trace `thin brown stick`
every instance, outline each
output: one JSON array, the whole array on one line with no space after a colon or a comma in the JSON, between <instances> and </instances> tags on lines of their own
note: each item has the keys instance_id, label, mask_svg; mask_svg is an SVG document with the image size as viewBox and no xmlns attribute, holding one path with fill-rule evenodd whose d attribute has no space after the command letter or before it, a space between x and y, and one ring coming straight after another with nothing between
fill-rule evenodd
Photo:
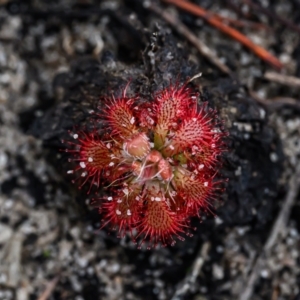
<instances>
[{"instance_id":1,"label":"thin brown stick","mask_svg":"<svg viewBox=\"0 0 300 300\"><path fill-rule=\"evenodd\" d=\"M176 5L178 7L190 13L200 17L206 20L210 24L233 38L248 48L253 52L259 57L274 67L278 69L284 68L279 60L269 52L265 49L259 46L254 43L244 35L237 30L223 23L211 13L207 11L201 7L186 0L161 0L164 2Z\"/></svg>"},{"instance_id":2,"label":"thin brown stick","mask_svg":"<svg viewBox=\"0 0 300 300\"><path fill-rule=\"evenodd\" d=\"M296 198L299 192L300 178L300 163L298 165L295 172L290 179L288 186L288 192L285 199L281 209L273 226L269 236L265 244L261 253L258 257L255 263L251 273L247 280L247 284L241 295L239 296L238 300L247 300L251 299L256 281L257 281L265 259L269 254L271 250L275 244L279 236L285 234L287 225L291 210L296 200Z\"/></svg>"},{"instance_id":3,"label":"thin brown stick","mask_svg":"<svg viewBox=\"0 0 300 300\"><path fill-rule=\"evenodd\" d=\"M224 17L220 15L213 14L214 18L215 17L224 23L230 25L238 27L247 27L258 30L271 30L269 29L271 28L266 25L265 24L248 21L239 20L231 18L225 17Z\"/></svg>"},{"instance_id":4,"label":"thin brown stick","mask_svg":"<svg viewBox=\"0 0 300 300\"><path fill-rule=\"evenodd\" d=\"M285 85L292 87L300 88L300 78L292 76L289 76L274 72L269 71L264 74L264 78L270 81L271 81Z\"/></svg>"},{"instance_id":5,"label":"thin brown stick","mask_svg":"<svg viewBox=\"0 0 300 300\"><path fill-rule=\"evenodd\" d=\"M182 299L182 297L188 293L191 287L197 283L197 278L204 264L208 257L208 253L210 249L210 244L211 243L207 242L202 245L202 246L198 253L196 258L191 268L191 271L187 273L186 277L178 284L174 294L171 299L172 300L177 300Z\"/></svg>"},{"instance_id":6,"label":"thin brown stick","mask_svg":"<svg viewBox=\"0 0 300 300\"><path fill-rule=\"evenodd\" d=\"M290 97L273 97L275 98L271 98L267 101L269 101L273 103L278 106L281 105L281 106L285 105L294 106L296 108L300 109L300 98L298 99L297 99Z\"/></svg>"},{"instance_id":7,"label":"thin brown stick","mask_svg":"<svg viewBox=\"0 0 300 300\"><path fill-rule=\"evenodd\" d=\"M297 99L289 97L277 97L269 99L265 99L259 96L255 91L251 90L249 90L249 95L250 93L251 97L264 106L268 109L271 110L276 110L280 109L285 106L291 106L295 108L300 110L300 99Z\"/></svg>"},{"instance_id":8,"label":"thin brown stick","mask_svg":"<svg viewBox=\"0 0 300 300\"><path fill-rule=\"evenodd\" d=\"M197 50L213 64L218 67L221 71L227 74L231 73L231 71L226 65L222 63L218 57L210 50L210 48L197 38L197 36L192 33L180 20L166 11L161 9L161 8L153 4L151 4L147 7L154 12L162 18L168 23L176 29L178 33L182 34L185 38L197 48Z\"/></svg>"},{"instance_id":9,"label":"thin brown stick","mask_svg":"<svg viewBox=\"0 0 300 300\"><path fill-rule=\"evenodd\" d=\"M38 300L46 300L50 297L56 286L58 282L59 278L59 276L54 277L50 282L49 281L43 293L39 296Z\"/></svg>"},{"instance_id":10,"label":"thin brown stick","mask_svg":"<svg viewBox=\"0 0 300 300\"><path fill-rule=\"evenodd\" d=\"M300 27L288 20L281 17L274 12L266 8L261 5L250 0L243 0L243 2L247 4L256 10L256 11L261 12L266 15L279 22L289 28L299 33L300 35Z\"/></svg>"}]
</instances>

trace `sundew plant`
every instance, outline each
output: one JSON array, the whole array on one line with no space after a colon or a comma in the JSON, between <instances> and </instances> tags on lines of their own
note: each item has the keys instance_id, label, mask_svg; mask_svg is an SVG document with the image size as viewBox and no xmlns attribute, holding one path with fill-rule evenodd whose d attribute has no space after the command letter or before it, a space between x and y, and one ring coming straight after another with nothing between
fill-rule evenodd
<instances>
[{"instance_id":1,"label":"sundew plant","mask_svg":"<svg viewBox=\"0 0 300 300\"><path fill-rule=\"evenodd\" d=\"M103 189L105 196L98 200L103 222L118 231L122 238L128 232L134 241L140 240L139 248L146 240L149 248L158 245L174 245L176 239L183 240L185 235L190 235L190 217L209 211L222 189L224 179L220 179L219 172L222 165L222 154L226 149L224 141L225 133L216 110L210 109L206 102L201 102L198 94L188 83L180 84L171 84L163 90L156 93L150 101L140 104L139 97L126 97L126 87L119 98L112 96L102 100L100 110L95 113L102 125L100 129L95 125L93 130L73 130L66 152L70 152L70 160L75 167L67 172L77 174L75 182L81 187L86 184L90 186L89 190Z\"/></svg>"}]
</instances>

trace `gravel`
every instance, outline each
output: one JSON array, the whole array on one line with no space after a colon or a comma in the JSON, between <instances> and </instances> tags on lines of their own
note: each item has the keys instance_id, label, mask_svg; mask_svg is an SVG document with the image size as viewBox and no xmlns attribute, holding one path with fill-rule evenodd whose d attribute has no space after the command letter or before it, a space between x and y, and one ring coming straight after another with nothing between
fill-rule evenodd
<instances>
[{"instance_id":1,"label":"gravel","mask_svg":"<svg viewBox=\"0 0 300 300\"><path fill-rule=\"evenodd\" d=\"M52 112L61 107L62 99L71 98L78 92L67 89L65 79L79 80L82 69L89 69L88 62L108 57L105 69L118 70L125 66L129 74L141 74L141 53L145 48L148 32L141 34L129 25L133 22L147 28L150 33L161 26L172 32L158 17L147 11L135 1L64 1L60 2L16 1L0 1L0 51L0 300L9 299L24 300L39 299L52 282L56 283L47 299L106 300L123 299L192 299L196 300L237 299L244 289L256 258L260 253L280 210L288 188L287 183L299 163L300 151L300 122L299 109L290 105L283 105L278 109L258 103L249 95L252 90L263 100L289 97L299 101L299 87L290 88L264 79L262 74L271 69L253 54L203 21L184 13L179 13L182 21L234 71L239 86L233 87L233 81L212 66L180 36L173 32L174 38L187 52L188 57L203 73L200 84L214 100L215 105L221 108L225 122L238 146L230 159L236 163L225 175L231 178L228 190L228 198L217 212L217 217L204 216L202 221L194 220L198 231L173 247L139 251L129 239L119 240L114 233L100 228L100 218L97 211L88 205L90 198L74 189L58 165L61 155L53 139L65 133L49 121ZM275 300L298 299L300 282L299 254L300 204L298 195L290 216L285 234L279 236L269 256L265 258L251 300L271 299ZM298 34L260 13L250 13L250 20L265 24L270 30L241 29L255 42L273 52L285 66L283 73L292 76L300 76L300 40ZM299 2L263 1L281 16L299 24ZM196 1L212 11L230 17L237 17L236 12L222 1ZM252 164L257 152L241 161L242 153L247 153L252 145L261 149L266 165ZM251 174L246 189L235 197L232 189L243 185L245 174ZM265 193L259 193L254 197L256 189L264 179L268 181L265 186ZM252 10L241 1L230 1L247 12ZM256 132L256 124L261 124L263 128Z\"/></svg>"}]
</instances>

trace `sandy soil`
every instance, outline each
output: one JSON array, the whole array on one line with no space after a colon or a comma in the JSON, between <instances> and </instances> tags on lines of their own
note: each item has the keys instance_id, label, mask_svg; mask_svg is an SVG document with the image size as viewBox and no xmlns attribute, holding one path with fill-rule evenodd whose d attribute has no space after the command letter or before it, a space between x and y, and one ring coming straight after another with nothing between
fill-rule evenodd
<instances>
[{"instance_id":1,"label":"sandy soil","mask_svg":"<svg viewBox=\"0 0 300 300\"><path fill-rule=\"evenodd\" d=\"M181 35L139 1L75 1L17 1L1 0L0 10L0 299L32 300L61 299L89 300L104 299L173 299L213 300L222 299L259 300L300 299L299 234L299 207L300 101L300 44L299 33L241 1L194 1L213 12L224 16L261 24L259 29L247 25L239 29L256 43L271 51L285 66L280 73L239 44L198 18L172 7L168 7L168 12L176 15L232 72L229 76L205 58ZM85 117L67 109L74 107L78 110L92 106L111 77L104 78L102 74L109 71L116 80L111 87L134 77L133 88L145 95L153 91L153 83L163 84L167 72L175 76L179 69L187 76L202 72L202 77L196 83L204 95L221 113L231 137L231 149L227 154L224 175L230 179L215 217L203 215L201 223L196 219L194 236L178 242L176 246L151 250L139 249L128 239L119 240L114 232L100 230L100 218L97 211L89 205L91 199L73 187L67 177L59 142L76 121L84 123ZM264 7L295 24L300 23L300 1L263 1ZM278 83L269 72L291 76L285 83ZM153 39L153 31L169 37L162 42ZM151 42L157 43L158 51L154 54L148 49ZM147 74L146 67L151 65L151 59L158 62ZM160 68L170 57L169 52L174 56L165 68ZM91 82L99 87L89 89Z\"/></svg>"}]
</instances>

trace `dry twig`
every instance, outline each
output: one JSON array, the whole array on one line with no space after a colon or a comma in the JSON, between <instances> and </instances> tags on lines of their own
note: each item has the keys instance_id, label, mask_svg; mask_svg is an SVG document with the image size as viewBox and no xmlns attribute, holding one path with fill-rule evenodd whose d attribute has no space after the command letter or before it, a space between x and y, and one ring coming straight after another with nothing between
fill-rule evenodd
<instances>
[{"instance_id":1,"label":"dry twig","mask_svg":"<svg viewBox=\"0 0 300 300\"><path fill-rule=\"evenodd\" d=\"M300 88L300 78L292 76L289 76L274 72L269 71L264 74L264 78L270 81L271 81L285 85L292 87Z\"/></svg>"},{"instance_id":2,"label":"dry twig","mask_svg":"<svg viewBox=\"0 0 300 300\"><path fill-rule=\"evenodd\" d=\"M300 101L296 99L289 97L277 97L269 99L265 99L260 97L257 93L252 90L249 90L249 95L250 93L251 97L264 106L269 109L274 110L280 109L285 106L291 106L295 108L296 109L300 109Z\"/></svg>"},{"instance_id":3,"label":"dry twig","mask_svg":"<svg viewBox=\"0 0 300 300\"><path fill-rule=\"evenodd\" d=\"M205 242L202 246L197 255L196 259L195 259L193 264L191 270L186 276L178 285L176 290L171 300L176 300L181 299L181 297L185 295L190 289L191 285L196 283L197 278L205 261L207 258L210 247L210 246L209 242Z\"/></svg>"},{"instance_id":4,"label":"dry twig","mask_svg":"<svg viewBox=\"0 0 300 300\"><path fill-rule=\"evenodd\" d=\"M257 3L252 2L254 1L248 0L243 0L243 2L247 4L256 10L256 11L261 12L275 20L279 22L300 34L300 27L288 20L281 17L274 12L264 7L261 4Z\"/></svg>"},{"instance_id":5,"label":"dry twig","mask_svg":"<svg viewBox=\"0 0 300 300\"><path fill-rule=\"evenodd\" d=\"M299 191L300 179L300 163L298 165L295 172L290 179L288 186L288 192L285 199L282 207L279 213L271 231L269 237L266 242L261 253L258 257L255 263L251 273L247 281L246 287L241 294L238 299L241 300L247 300L251 299L254 287L255 284L258 278L264 262L265 258L269 255L271 250L275 244L280 234L284 236L286 229L289 217L292 207L294 204Z\"/></svg>"},{"instance_id":6,"label":"dry twig","mask_svg":"<svg viewBox=\"0 0 300 300\"><path fill-rule=\"evenodd\" d=\"M49 283L48 281L48 283L45 290L44 291L39 297L38 300L46 300L50 297L56 286L59 280L59 276L54 277Z\"/></svg>"},{"instance_id":7,"label":"dry twig","mask_svg":"<svg viewBox=\"0 0 300 300\"><path fill-rule=\"evenodd\" d=\"M212 52L208 46L207 46L194 35L182 22L174 16L164 10L161 9L157 6L153 4L149 4L148 8L157 14L176 29L179 33L185 36L187 40L191 42L198 50L203 56L207 58L210 62L216 66L223 72L228 74L232 72L231 71L226 65L222 63L218 57Z\"/></svg>"},{"instance_id":8,"label":"dry twig","mask_svg":"<svg viewBox=\"0 0 300 300\"><path fill-rule=\"evenodd\" d=\"M178 0L161 0L167 3L173 4L182 9L206 20L210 24L217 28L221 31L227 34L242 44L247 47L252 51L259 57L277 69L281 69L283 66L279 60L265 49L259 46L254 43L244 35L235 29L223 23L211 13L205 10L201 7L188 1Z\"/></svg>"},{"instance_id":9,"label":"dry twig","mask_svg":"<svg viewBox=\"0 0 300 300\"><path fill-rule=\"evenodd\" d=\"M265 24L248 21L240 20L235 19L226 17L219 15L213 14L214 18L215 17L224 23L230 25L238 27L247 27L258 30L271 30L269 29L271 28L266 25Z\"/></svg>"},{"instance_id":10,"label":"dry twig","mask_svg":"<svg viewBox=\"0 0 300 300\"><path fill-rule=\"evenodd\" d=\"M17 287L18 283L21 278L21 259L23 244L24 235L18 231L13 234L8 232L9 236L8 235L9 241L8 239L4 245L3 250L0 254L0 272L6 275L7 279L6 283L9 287L13 288Z\"/></svg>"}]
</instances>

